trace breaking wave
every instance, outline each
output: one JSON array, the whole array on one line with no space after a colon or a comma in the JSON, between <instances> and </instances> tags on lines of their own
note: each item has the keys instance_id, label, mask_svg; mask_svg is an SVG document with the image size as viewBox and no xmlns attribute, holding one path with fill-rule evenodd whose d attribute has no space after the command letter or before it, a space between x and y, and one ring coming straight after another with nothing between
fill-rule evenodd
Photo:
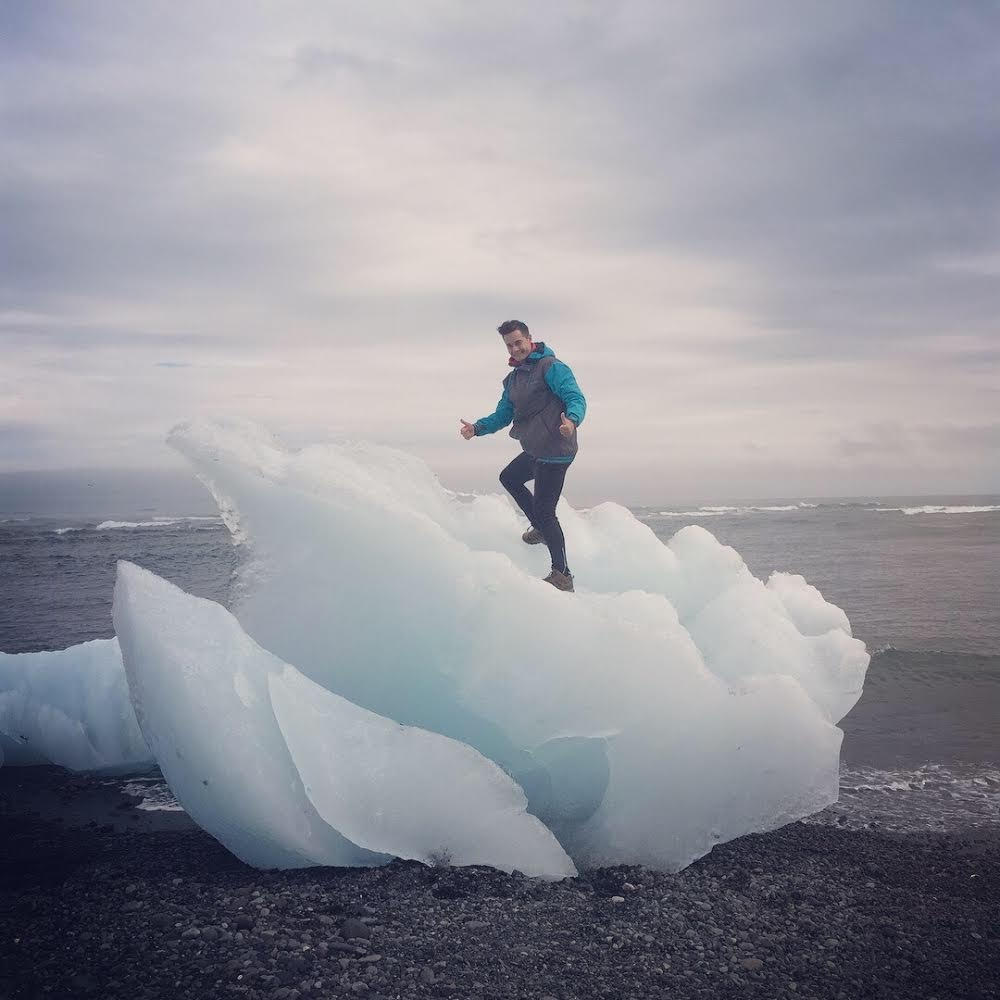
<instances>
[{"instance_id":1,"label":"breaking wave","mask_svg":"<svg viewBox=\"0 0 1000 1000\"><path fill-rule=\"evenodd\" d=\"M163 528L182 523L195 522L208 522L221 523L221 518L217 516L173 516L171 517L156 517L151 520L134 522L128 521L107 520L100 523L93 529L98 531L149 528ZM73 529L59 529L63 530L75 530Z\"/></svg>"},{"instance_id":2,"label":"breaking wave","mask_svg":"<svg viewBox=\"0 0 1000 1000\"><path fill-rule=\"evenodd\" d=\"M1000 511L1000 504L971 505L967 504L929 504L909 506L884 506L884 501L869 500L863 501L809 502L802 501L787 504L733 505L703 505L696 508L675 510L659 510L654 513L661 517L703 518L720 516L735 517L761 513L785 513L809 510L831 510L842 511L846 509L865 510L880 513L900 513L908 516L926 514L976 514Z\"/></svg>"},{"instance_id":3,"label":"breaking wave","mask_svg":"<svg viewBox=\"0 0 1000 1000\"><path fill-rule=\"evenodd\" d=\"M896 512L909 516L923 514L970 514L1000 511L1000 505L924 505L909 507L876 507L875 512L888 513Z\"/></svg>"},{"instance_id":4,"label":"breaking wave","mask_svg":"<svg viewBox=\"0 0 1000 1000\"><path fill-rule=\"evenodd\" d=\"M799 502L795 504L730 506L732 505L705 505L693 510L674 511L662 510L658 512L659 516L670 517L740 516L753 513L784 512L816 508L821 505L814 503Z\"/></svg>"},{"instance_id":5,"label":"breaking wave","mask_svg":"<svg viewBox=\"0 0 1000 1000\"><path fill-rule=\"evenodd\" d=\"M899 832L937 831L947 829L1000 826L1000 767L988 764L943 764L929 763L913 769L883 769L866 766L845 766L841 769L839 802L808 818L807 822L858 828L873 826Z\"/></svg>"}]
</instances>

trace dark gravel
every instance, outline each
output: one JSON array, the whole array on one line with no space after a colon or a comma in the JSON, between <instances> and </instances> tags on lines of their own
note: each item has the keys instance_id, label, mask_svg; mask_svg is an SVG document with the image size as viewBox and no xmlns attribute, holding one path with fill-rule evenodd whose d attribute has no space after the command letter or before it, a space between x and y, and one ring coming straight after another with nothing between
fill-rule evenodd
<instances>
[{"instance_id":1,"label":"dark gravel","mask_svg":"<svg viewBox=\"0 0 1000 1000\"><path fill-rule=\"evenodd\" d=\"M996 831L962 835L896 836L800 824L722 845L683 872L670 875L632 867L603 868L560 883L547 883L482 868L448 869L401 861L380 869L318 869L266 873L246 867L199 829L141 829L129 821L81 826L20 812L8 774L0 775L0 997L190 998L411 997L504 998L809 998L992 998L1000 995L1000 851Z\"/></svg>"}]
</instances>

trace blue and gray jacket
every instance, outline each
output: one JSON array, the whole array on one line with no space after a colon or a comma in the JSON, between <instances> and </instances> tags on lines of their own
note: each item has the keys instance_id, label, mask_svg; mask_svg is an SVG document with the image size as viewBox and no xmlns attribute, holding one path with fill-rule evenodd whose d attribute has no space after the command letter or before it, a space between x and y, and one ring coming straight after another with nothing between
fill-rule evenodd
<instances>
[{"instance_id":1,"label":"blue and gray jacket","mask_svg":"<svg viewBox=\"0 0 1000 1000\"><path fill-rule=\"evenodd\" d=\"M494 413L475 422L476 436L494 433L512 423L510 436L519 441L527 454L539 461L565 463L571 462L578 451L576 427L582 422L586 412L586 401L568 365L557 360L553 351L543 343L538 343L534 352L503 379L503 392ZM575 426L571 437L563 437L559 430L563 411Z\"/></svg>"}]
</instances>

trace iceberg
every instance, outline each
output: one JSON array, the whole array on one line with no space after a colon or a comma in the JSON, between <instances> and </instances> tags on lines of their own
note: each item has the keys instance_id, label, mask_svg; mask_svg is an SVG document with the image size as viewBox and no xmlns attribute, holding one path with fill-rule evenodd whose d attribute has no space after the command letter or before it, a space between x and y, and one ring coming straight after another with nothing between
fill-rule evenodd
<instances>
[{"instance_id":1,"label":"iceberg","mask_svg":"<svg viewBox=\"0 0 1000 1000\"><path fill-rule=\"evenodd\" d=\"M869 657L841 614L799 577L781 576L767 584L753 577L739 556L700 527L684 527L666 546L623 507L607 503L588 511L560 510L578 583L577 595L563 595L541 581L545 558L519 542L522 527L512 505L499 496L463 498L443 488L426 465L406 453L361 442L292 449L251 425L199 423L177 427L169 437L211 491L243 555L232 610L251 638L318 685L377 715L464 742L507 772L524 789L531 813L545 821L578 864L639 863L675 870L732 836L777 827L836 801L841 732L835 724L859 697Z\"/></svg>"},{"instance_id":2,"label":"iceberg","mask_svg":"<svg viewBox=\"0 0 1000 1000\"><path fill-rule=\"evenodd\" d=\"M140 730L131 705L117 638L85 642L62 650L0 655L0 763L15 765L53 763L75 771L138 771L153 766L154 760Z\"/></svg>"},{"instance_id":3,"label":"iceberg","mask_svg":"<svg viewBox=\"0 0 1000 1000\"><path fill-rule=\"evenodd\" d=\"M464 744L379 717L314 684L293 668L256 644L222 605L186 594L174 585L131 563L118 563L113 616L138 721L175 796L192 818L245 862L264 868L318 865L371 866L399 857L432 863L481 864L548 877L573 875L576 869L550 831L527 811L523 792L501 769Z\"/></svg>"},{"instance_id":4,"label":"iceberg","mask_svg":"<svg viewBox=\"0 0 1000 1000\"><path fill-rule=\"evenodd\" d=\"M231 610L189 595L132 564L120 563L113 610L118 640L37 656L49 674L16 657L0 658L0 754L31 752L71 767L105 766L154 757L179 801L199 823L242 859L260 867L381 864L391 856L454 864L486 864L556 878L583 866L625 863L676 871L727 839L801 819L837 801L841 732L837 724L860 696L870 657L843 614L800 576L779 572L757 580L737 553L700 526L684 526L666 543L617 503L575 511L564 499L559 508L578 588L573 595L545 585L546 553L521 543L521 513L502 495L471 496L446 490L425 463L402 451L357 441L292 449L254 425L198 422L175 427L169 439L212 493L240 554ZM73 671L72 683L56 681L55 663Z\"/></svg>"}]
</instances>

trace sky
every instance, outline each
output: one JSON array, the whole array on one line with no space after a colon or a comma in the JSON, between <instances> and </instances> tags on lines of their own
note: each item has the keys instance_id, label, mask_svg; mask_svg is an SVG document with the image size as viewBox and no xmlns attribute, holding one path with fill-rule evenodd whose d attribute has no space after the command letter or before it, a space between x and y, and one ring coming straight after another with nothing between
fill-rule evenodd
<instances>
[{"instance_id":1,"label":"sky","mask_svg":"<svg viewBox=\"0 0 1000 1000\"><path fill-rule=\"evenodd\" d=\"M570 499L657 503L671 498L1000 492L1000 5L960 2L463 3L33 2L0 4L0 470L181 466L163 441L174 423L195 417L254 419L294 445L345 438L374 440L420 454L453 489L490 489L518 446L505 434L463 442L458 424L492 412L508 367L497 323L520 318L572 368L590 406L565 492Z\"/></svg>"}]
</instances>

